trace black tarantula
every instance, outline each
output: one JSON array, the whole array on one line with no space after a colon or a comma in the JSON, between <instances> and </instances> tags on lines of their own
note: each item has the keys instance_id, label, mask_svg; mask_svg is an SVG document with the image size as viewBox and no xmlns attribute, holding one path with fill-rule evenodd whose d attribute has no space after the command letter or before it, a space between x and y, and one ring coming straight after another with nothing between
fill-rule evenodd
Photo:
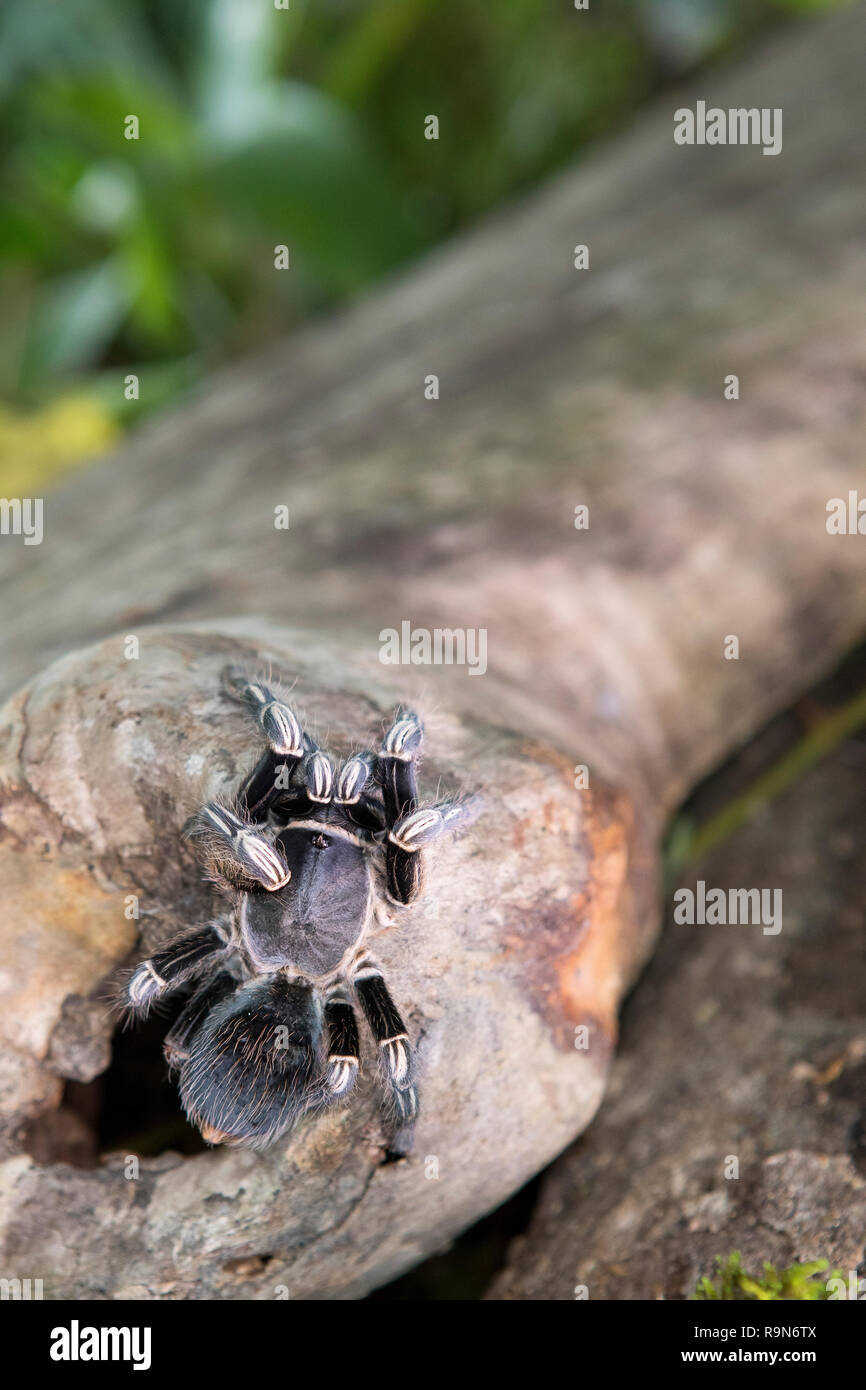
<instances>
[{"instance_id":1,"label":"black tarantula","mask_svg":"<svg viewBox=\"0 0 866 1390\"><path fill-rule=\"evenodd\" d=\"M380 883L391 902L407 906L422 888L422 848L464 821L468 803L456 801L419 808L415 781L424 728L414 712L399 709L378 753L356 752L335 771L330 758L304 733L294 712L263 684L230 666L222 675L225 693L247 704L268 746L231 803L209 802L185 828L201 847L209 875L230 899L228 909L209 925L178 936L135 970L126 984L125 1002L132 1015L143 1016L156 1001L194 980L196 987L164 1040L166 1060L176 1072L184 1109L208 1142L263 1147L286 1132L300 1116L348 1095L359 1071L359 1036L353 1002L356 998L376 1040L385 1099L389 1148L396 1156L409 1150L419 1106L407 1029L364 939L381 905Z\"/></svg>"}]
</instances>

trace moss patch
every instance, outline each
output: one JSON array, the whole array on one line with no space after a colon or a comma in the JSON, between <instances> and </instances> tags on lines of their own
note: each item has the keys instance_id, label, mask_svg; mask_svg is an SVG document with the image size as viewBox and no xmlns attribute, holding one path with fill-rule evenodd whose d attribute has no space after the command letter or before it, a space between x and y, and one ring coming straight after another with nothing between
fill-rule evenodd
<instances>
[{"instance_id":1,"label":"moss patch","mask_svg":"<svg viewBox=\"0 0 866 1390\"><path fill-rule=\"evenodd\" d=\"M765 1260L762 1276L749 1275L742 1267L740 1252L734 1251L726 1259L717 1256L717 1272L715 1282L705 1275L700 1279L692 1300L764 1301L791 1300L813 1301L830 1299L828 1284L831 1279L842 1277L838 1271L827 1274L824 1280L816 1280L814 1276L827 1271L829 1262L824 1259L791 1266L781 1271Z\"/></svg>"}]
</instances>

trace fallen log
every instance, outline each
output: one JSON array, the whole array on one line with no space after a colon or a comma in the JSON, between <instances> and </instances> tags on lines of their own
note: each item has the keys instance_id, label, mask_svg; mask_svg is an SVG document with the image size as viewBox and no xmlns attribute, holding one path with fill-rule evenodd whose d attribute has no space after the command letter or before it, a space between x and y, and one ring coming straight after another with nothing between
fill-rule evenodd
<instances>
[{"instance_id":1,"label":"fallen log","mask_svg":"<svg viewBox=\"0 0 866 1390\"><path fill-rule=\"evenodd\" d=\"M46 1297L356 1297L423 1258L537 1172L585 1127L600 1102L616 1033L616 1007L651 951L657 928L657 844L666 816L693 783L863 636L866 577L860 536L829 533L826 506L857 485L862 451L866 338L860 305L864 255L862 9L778 38L760 58L728 74L704 76L698 96L712 105L784 108L784 152L767 160L756 147L689 148L674 144L672 97L620 142L346 314L223 376L205 396L138 433L119 453L45 500L42 544L5 536L0 551L4 587L0 874L4 896L2 961L3 1268L44 1274ZM206 919L213 901L179 835L188 813L249 763L249 728L219 694L218 673L227 660L275 670L305 713L342 748L374 737L395 704L414 699L429 717L425 788L482 790L484 816L431 858L427 897L376 946L419 1044L423 1113L414 1157L385 1166L369 1054L359 1093L264 1156L233 1150L141 1157L119 1150L84 1168L59 1161L70 1126L87 1151L87 1125L62 1099L65 1080L81 1085L107 1072L112 1023L103 1003L107 981L183 924ZM486 632L486 667L383 664L383 632ZM590 271L573 269L575 243L590 247ZM739 376L740 398L725 399L725 377ZM439 399L424 396L429 375L439 376Z\"/></svg>"}]
</instances>

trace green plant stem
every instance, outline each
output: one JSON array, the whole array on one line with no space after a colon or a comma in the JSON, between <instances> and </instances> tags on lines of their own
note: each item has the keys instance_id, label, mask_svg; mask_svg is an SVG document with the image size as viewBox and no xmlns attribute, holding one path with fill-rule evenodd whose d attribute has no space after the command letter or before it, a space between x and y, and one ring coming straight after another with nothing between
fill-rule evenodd
<instances>
[{"instance_id":1,"label":"green plant stem","mask_svg":"<svg viewBox=\"0 0 866 1390\"><path fill-rule=\"evenodd\" d=\"M866 724L866 689L835 712L825 718L764 774L757 778L744 792L687 837L681 847L671 849L669 867L677 869L687 862L700 858L724 841L846 739Z\"/></svg>"}]
</instances>

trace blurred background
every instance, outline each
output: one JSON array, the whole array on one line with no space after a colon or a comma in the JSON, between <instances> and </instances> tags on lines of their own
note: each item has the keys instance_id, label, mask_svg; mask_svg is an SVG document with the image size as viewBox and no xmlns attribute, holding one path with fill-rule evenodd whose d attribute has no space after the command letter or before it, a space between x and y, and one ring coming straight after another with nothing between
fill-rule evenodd
<instances>
[{"instance_id":1,"label":"blurred background","mask_svg":"<svg viewBox=\"0 0 866 1390\"><path fill-rule=\"evenodd\" d=\"M596 0L580 15L567 0L281 0L288 9L258 0L30 0L0 14L0 296L0 492L28 494L108 447L137 420L193 391L216 365L266 345L312 313L330 308L537 182L619 127L657 91L751 43L762 33L845 0ZM292 274L273 276L274 245L291 245ZM439 143L424 139L424 118L434 112L441 122ZM126 400L123 382L130 372L141 377L140 399ZM124 119L139 118L141 139L123 139Z\"/></svg>"}]
</instances>

